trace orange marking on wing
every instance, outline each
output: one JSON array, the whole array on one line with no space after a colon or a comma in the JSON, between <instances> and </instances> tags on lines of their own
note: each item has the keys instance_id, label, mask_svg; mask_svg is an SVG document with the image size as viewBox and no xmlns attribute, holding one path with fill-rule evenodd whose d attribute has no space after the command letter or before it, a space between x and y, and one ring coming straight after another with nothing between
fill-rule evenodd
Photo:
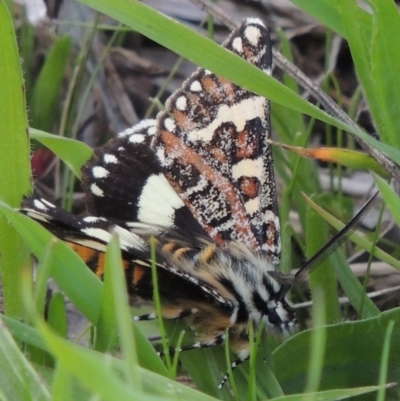
<instances>
[{"instance_id":1,"label":"orange marking on wing","mask_svg":"<svg viewBox=\"0 0 400 401\"><path fill-rule=\"evenodd\" d=\"M146 272L145 268L143 266L137 265L135 264L133 268L133 284L136 285L139 283L145 274Z\"/></svg>"},{"instance_id":2,"label":"orange marking on wing","mask_svg":"<svg viewBox=\"0 0 400 401\"><path fill-rule=\"evenodd\" d=\"M254 177L242 177L239 181L239 185L240 191L248 196L252 199L258 196L259 192L259 182L258 178Z\"/></svg>"},{"instance_id":3,"label":"orange marking on wing","mask_svg":"<svg viewBox=\"0 0 400 401\"><path fill-rule=\"evenodd\" d=\"M236 152L236 157L241 159L250 158L257 152L257 147L254 143L254 141L249 140L249 133L247 130L243 130L237 135L236 142L237 149Z\"/></svg>"},{"instance_id":4,"label":"orange marking on wing","mask_svg":"<svg viewBox=\"0 0 400 401\"><path fill-rule=\"evenodd\" d=\"M174 252L174 256L178 258L182 257L185 253L192 250L192 248L188 247L183 247L178 249Z\"/></svg>"},{"instance_id":5,"label":"orange marking on wing","mask_svg":"<svg viewBox=\"0 0 400 401\"><path fill-rule=\"evenodd\" d=\"M220 192L224 194L232 209L232 213L236 218L235 230L244 237L248 246L258 250L259 246L255 238L248 220L246 211L232 183L224 176L210 167L204 160L201 155L197 154L194 150L187 146L177 137L172 133L166 130L161 130L162 141L164 145L167 154L172 154L176 153L176 149L180 150L180 158L184 164L190 163L208 179ZM172 180L171 184L178 193L182 192L181 188ZM214 235L214 240L220 245L224 245L225 241L221 242L217 235ZM206 231L210 234L214 227L207 227ZM200 221L202 216L194 216ZM190 208L190 204L186 205Z\"/></svg>"},{"instance_id":6,"label":"orange marking on wing","mask_svg":"<svg viewBox=\"0 0 400 401\"><path fill-rule=\"evenodd\" d=\"M88 266L96 275L98 277L102 279L104 274L105 268L105 253L104 253L82 245L69 242L67 242L70 248L74 250ZM129 260L123 260L122 262L125 270L129 267Z\"/></svg>"},{"instance_id":7,"label":"orange marking on wing","mask_svg":"<svg viewBox=\"0 0 400 401\"><path fill-rule=\"evenodd\" d=\"M208 246L202 251L200 255L199 260L202 263L207 263L214 257L216 248L215 245L212 245Z\"/></svg>"},{"instance_id":8,"label":"orange marking on wing","mask_svg":"<svg viewBox=\"0 0 400 401\"><path fill-rule=\"evenodd\" d=\"M169 253L171 253L177 248L177 244L173 242L168 242L162 246L162 251Z\"/></svg>"}]
</instances>

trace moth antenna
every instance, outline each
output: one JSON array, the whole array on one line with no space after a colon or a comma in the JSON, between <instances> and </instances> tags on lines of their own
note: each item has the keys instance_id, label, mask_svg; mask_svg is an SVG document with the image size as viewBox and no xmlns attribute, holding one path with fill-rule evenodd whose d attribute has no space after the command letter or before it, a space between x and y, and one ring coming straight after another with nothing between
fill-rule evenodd
<instances>
[{"instance_id":1,"label":"moth antenna","mask_svg":"<svg viewBox=\"0 0 400 401\"><path fill-rule=\"evenodd\" d=\"M356 228L369 212L379 192L376 192L364 205L361 209L352 219L349 223L340 230L337 234L332 237L330 241L308 260L305 264L294 276L294 281L297 282L305 279L308 274L313 270L324 260L328 257L345 241L353 234Z\"/></svg>"}]
</instances>

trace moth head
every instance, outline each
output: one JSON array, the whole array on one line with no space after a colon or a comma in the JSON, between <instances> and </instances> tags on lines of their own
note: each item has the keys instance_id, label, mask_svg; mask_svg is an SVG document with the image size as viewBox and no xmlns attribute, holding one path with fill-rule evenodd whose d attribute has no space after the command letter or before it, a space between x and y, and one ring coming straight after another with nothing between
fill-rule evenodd
<instances>
[{"instance_id":1,"label":"moth head","mask_svg":"<svg viewBox=\"0 0 400 401\"><path fill-rule=\"evenodd\" d=\"M292 288L295 281L295 276L293 275L287 275L277 271L269 271L268 274L281 286L280 289L276 295L276 301L280 301L285 298L287 294L291 289Z\"/></svg>"}]
</instances>

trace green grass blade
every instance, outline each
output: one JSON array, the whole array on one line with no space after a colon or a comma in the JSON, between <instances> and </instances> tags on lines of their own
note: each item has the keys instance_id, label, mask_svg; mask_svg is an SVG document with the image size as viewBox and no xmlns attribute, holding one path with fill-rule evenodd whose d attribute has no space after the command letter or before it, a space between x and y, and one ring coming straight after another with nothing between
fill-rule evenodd
<instances>
[{"instance_id":1,"label":"green grass blade","mask_svg":"<svg viewBox=\"0 0 400 401\"><path fill-rule=\"evenodd\" d=\"M42 322L38 323L38 327L43 337L54 354L62 363L64 367L89 389L95 394L100 395L103 399L112 401L119 400L135 401L149 399L139 391L134 390L123 381L119 375L113 370L109 360L107 362L107 355L102 355L71 343L62 339L56 335Z\"/></svg>"},{"instance_id":2,"label":"green grass blade","mask_svg":"<svg viewBox=\"0 0 400 401\"><path fill-rule=\"evenodd\" d=\"M305 392L308 393L316 392L318 390L321 378L322 371L325 351L326 337L326 331L325 300L324 293L318 289L313 296L313 315L314 327L310 340L310 351L308 372ZM309 395L309 401L313 401L317 399Z\"/></svg>"},{"instance_id":3,"label":"green grass blade","mask_svg":"<svg viewBox=\"0 0 400 401\"><path fill-rule=\"evenodd\" d=\"M400 36L400 17L398 9L395 3L390 0L374 0L370 2L373 9L373 29L372 40L370 44L371 60L371 79L375 87L376 98L376 102L372 103L377 107L371 110L375 120L383 123L377 128L383 140L399 148L400 146L400 137L398 134L398 128L400 125L400 114L397 107L400 103L400 95L397 85L392 84L398 80L400 69L400 44L398 40Z\"/></svg>"},{"instance_id":4,"label":"green grass blade","mask_svg":"<svg viewBox=\"0 0 400 401\"><path fill-rule=\"evenodd\" d=\"M313 17L317 19L332 30L338 33L345 38L347 33L337 6L337 1L327 0L312 1L306 0L292 0L290 1ZM371 32L371 27L372 23L370 14L362 9L359 14L359 21L356 22L361 25L362 29L367 32Z\"/></svg>"},{"instance_id":5,"label":"green grass blade","mask_svg":"<svg viewBox=\"0 0 400 401\"><path fill-rule=\"evenodd\" d=\"M34 294L34 298L36 309L41 315L45 315L45 308L46 304L47 292L48 281L50 277L50 273L51 271L54 242L49 242L45 249L42 260L38 265L36 273Z\"/></svg>"},{"instance_id":6,"label":"green grass blade","mask_svg":"<svg viewBox=\"0 0 400 401\"><path fill-rule=\"evenodd\" d=\"M2 54L0 58L0 75L1 79L0 104L0 199L14 207L18 207L24 195L30 191L31 183L30 161L29 154L30 149L27 134L28 123L26 113L24 86L18 50L12 19L4 2L0 1L0 47ZM8 223L4 216L0 216L0 248L1 252L0 261L0 269L2 278L4 299L4 308L6 313L11 316L22 317L24 313L22 301L19 295L19 279L22 267L29 264L29 257L26 248L16 232Z\"/></svg>"},{"instance_id":7,"label":"green grass blade","mask_svg":"<svg viewBox=\"0 0 400 401\"><path fill-rule=\"evenodd\" d=\"M61 337L67 338L68 330L68 326L66 308L63 296L60 292L56 292L53 296L50 301L49 305L47 321L50 327L52 327Z\"/></svg>"},{"instance_id":8,"label":"green grass blade","mask_svg":"<svg viewBox=\"0 0 400 401\"><path fill-rule=\"evenodd\" d=\"M58 111L59 107L59 95L62 88L62 81L71 50L72 42L69 37L65 36L56 40L47 56L44 64L37 79L33 90L30 107L31 111L31 117L32 125L45 131L50 131L53 127L55 120L59 115Z\"/></svg>"},{"instance_id":9,"label":"green grass blade","mask_svg":"<svg viewBox=\"0 0 400 401\"><path fill-rule=\"evenodd\" d=\"M68 165L75 175L79 178L81 177L81 168L93 155L93 150L83 142L68 138L54 135L32 128L29 129L31 139L37 140L47 147L52 151L62 160Z\"/></svg>"},{"instance_id":10,"label":"green grass blade","mask_svg":"<svg viewBox=\"0 0 400 401\"><path fill-rule=\"evenodd\" d=\"M17 401L27 401L36 400L41 401L50 400L51 398L45 385L18 347L14 341L6 327L5 321L0 321L0 390L3 399Z\"/></svg>"},{"instance_id":11,"label":"green grass blade","mask_svg":"<svg viewBox=\"0 0 400 401\"><path fill-rule=\"evenodd\" d=\"M340 249L330 256L333 267L334 266L336 275L341 286L350 303L362 319L378 316L381 313L374 303L366 294L362 285L351 269L342 251ZM362 311L361 309L361 305L363 305Z\"/></svg>"},{"instance_id":12,"label":"green grass blade","mask_svg":"<svg viewBox=\"0 0 400 401\"><path fill-rule=\"evenodd\" d=\"M340 318L340 313L336 281L333 268L328 258L321 263L310 275L310 285L313 297L318 292L322 290L324 294L324 300L326 321L329 323L339 322ZM310 208L308 214L306 233L307 257L310 258L324 246L328 239L328 235L326 223L321 221L321 220L317 213Z\"/></svg>"},{"instance_id":13,"label":"green grass blade","mask_svg":"<svg viewBox=\"0 0 400 401\"><path fill-rule=\"evenodd\" d=\"M381 363L381 367L379 377L379 383L382 387L380 389L378 393L377 401L385 401L386 392L386 388L384 386L387 381L388 367L389 363L390 351L390 345L392 338L393 330L395 322L391 320L388 324L383 344L382 356Z\"/></svg>"},{"instance_id":14,"label":"green grass blade","mask_svg":"<svg viewBox=\"0 0 400 401\"><path fill-rule=\"evenodd\" d=\"M40 336L34 328L26 324L14 319L4 315L4 317L2 314L1 318L5 323L12 336L21 342L31 345L44 351L49 351L46 345Z\"/></svg>"},{"instance_id":15,"label":"green grass blade","mask_svg":"<svg viewBox=\"0 0 400 401\"><path fill-rule=\"evenodd\" d=\"M400 225L400 200L398 196L392 187L383 179L375 175L375 181L378 187L386 205L387 205L393 216L397 224Z\"/></svg>"},{"instance_id":16,"label":"green grass blade","mask_svg":"<svg viewBox=\"0 0 400 401\"><path fill-rule=\"evenodd\" d=\"M121 348L125 360L127 364L126 375L126 380L135 391L142 391L142 384L137 375L138 359L135 345L134 334L132 328L132 320L129 308L129 304L126 286L126 280L121 259L121 249L119 243L118 237L114 235L107 248L105 266L105 274L109 276L108 278L111 282L111 286L114 302L114 312L116 316L116 320Z\"/></svg>"},{"instance_id":17,"label":"green grass blade","mask_svg":"<svg viewBox=\"0 0 400 401\"><path fill-rule=\"evenodd\" d=\"M395 308L376 317L360 321L342 323L326 327L326 348L320 390L325 390L339 387L344 388L368 386L372 383L377 383L381 367L382 347L390 320L394 322L392 339L400 338L400 308ZM300 393L303 389L306 378L308 359L313 330L306 330L290 338L280 347L275 350L273 354L276 374L285 393ZM400 375L400 341L392 341L388 366L387 381L392 382L397 382ZM387 399L399 399L394 396L394 390L388 390Z\"/></svg>"}]
</instances>

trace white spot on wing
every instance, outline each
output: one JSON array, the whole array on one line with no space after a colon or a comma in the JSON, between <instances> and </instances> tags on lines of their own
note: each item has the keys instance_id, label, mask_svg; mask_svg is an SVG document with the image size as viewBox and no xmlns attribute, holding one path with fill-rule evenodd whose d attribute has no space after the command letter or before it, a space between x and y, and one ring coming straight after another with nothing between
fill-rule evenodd
<instances>
[{"instance_id":1,"label":"white spot on wing","mask_svg":"<svg viewBox=\"0 0 400 401\"><path fill-rule=\"evenodd\" d=\"M143 189L139 201L139 206L138 219L142 222L150 224L155 224L165 226L172 226L174 222L175 211L184 205L183 202L172 188L166 179L162 174L150 176Z\"/></svg>"},{"instance_id":2,"label":"white spot on wing","mask_svg":"<svg viewBox=\"0 0 400 401\"><path fill-rule=\"evenodd\" d=\"M106 164L111 163L109 164L114 164L118 163L118 160L115 155L111 154L104 154L104 155L103 159Z\"/></svg>"},{"instance_id":3,"label":"white spot on wing","mask_svg":"<svg viewBox=\"0 0 400 401\"><path fill-rule=\"evenodd\" d=\"M145 138L143 134L134 134L129 137L129 142L134 143L143 143Z\"/></svg>"},{"instance_id":4,"label":"white spot on wing","mask_svg":"<svg viewBox=\"0 0 400 401\"><path fill-rule=\"evenodd\" d=\"M245 208L248 214L252 215L256 213L260 210L260 201L259 197L258 197L251 199L245 203Z\"/></svg>"},{"instance_id":5,"label":"white spot on wing","mask_svg":"<svg viewBox=\"0 0 400 401\"><path fill-rule=\"evenodd\" d=\"M170 118L166 118L164 122L164 125L167 130L171 132L175 132L176 126L175 122Z\"/></svg>"},{"instance_id":6,"label":"white spot on wing","mask_svg":"<svg viewBox=\"0 0 400 401\"><path fill-rule=\"evenodd\" d=\"M233 41L232 44L232 48L237 52L241 54L242 52L243 54L243 48L242 39L240 37L236 37Z\"/></svg>"},{"instance_id":7,"label":"white spot on wing","mask_svg":"<svg viewBox=\"0 0 400 401\"><path fill-rule=\"evenodd\" d=\"M128 136L140 131L147 130L150 134L151 129L155 127L156 122L157 121L152 119L148 119L140 122L134 126L126 129L117 135L121 137L126 136Z\"/></svg>"},{"instance_id":8,"label":"white spot on wing","mask_svg":"<svg viewBox=\"0 0 400 401\"><path fill-rule=\"evenodd\" d=\"M187 107L187 101L186 97L182 95L183 96L179 96L176 100L176 108L181 111L185 111Z\"/></svg>"},{"instance_id":9,"label":"white spot on wing","mask_svg":"<svg viewBox=\"0 0 400 401\"><path fill-rule=\"evenodd\" d=\"M260 40L261 33L260 29L254 26L249 26L245 28L244 35L253 46L257 46Z\"/></svg>"},{"instance_id":10,"label":"white spot on wing","mask_svg":"<svg viewBox=\"0 0 400 401\"><path fill-rule=\"evenodd\" d=\"M91 216L86 216L88 217L84 217L83 220L88 223L92 223L97 222L101 220L99 217Z\"/></svg>"},{"instance_id":11,"label":"white spot on wing","mask_svg":"<svg viewBox=\"0 0 400 401\"><path fill-rule=\"evenodd\" d=\"M132 134L134 130L134 127L130 127L125 130L119 133L118 136L121 137L127 136Z\"/></svg>"},{"instance_id":12,"label":"white spot on wing","mask_svg":"<svg viewBox=\"0 0 400 401\"><path fill-rule=\"evenodd\" d=\"M238 179L243 176L250 177L261 177L263 169L263 161L261 157L257 159L244 159L235 165L232 166L232 174L233 178Z\"/></svg>"},{"instance_id":13,"label":"white spot on wing","mask_svg":"<svg viewBox=\"0 0 400 401\"><path fill-rule=\"evenodd\" d=\"M267 100L259 96L253 96L242 101L231 106L226 105L222 105L219 107L217 116L209 125L202 129L193 131L189 133L188 138L189 140L194 142L200 140L207 142L211 140L216 129L224 122L231 122L235 125L238 132L243 130L247 121L257 118L265 119L265 105Z\"/></svg>"},{"instance_id":14,"label":"white spot on wing","mask_svg":"<svg viewBox=\"0 0 400 401\"><path fill-rule=\"evenodd\" d=\"M111 239L111 235L108 231L101 229L92 227L89 227L85 228L81 228L83 229L81 231L85 234L90 237L95 238L105 243L108 243Z\"/></svg>"},{"instance_id":15,"label":"white spot on wing","mask_svg":"<svg viewBox=\"0 0 400 401\"><path fill-rule=\"evenodd\" d=\"M92 183L90 187L91 192L95 195L101 197L105 196L104 195L104 193L102 189L98 187L99 186L95 183Z\"/></svg>"},{"instance_id":16,"label":"white spot on wing","mask_svg":"<svg viewBox=\"0 0 400 401\"><path fill-rule=\"evenodd\" d=\"M43 204L51 208L55 208L55 206L51 203L47 201L48 200L42 198L41 201Z\"/></svg>"},{"instance_id":17,"label":"white spot on wing","mask_svg":"<svg viewBox=\"0 0 400 401\"><path fill-rule=\"evenodd\" d=\"M196 80L197 81L193 81L190 86L190 90L193 92L198 92L202 91L202 87L200 82Z\"/></svg>"},{"instance_id":18,"label":"white spot on wing","mask_svg":"<svg viewBox=\"0 0 400 401\"><path fill-rule=\"evenodd\" d=\"M154 136L156 132L156 126L155 125L151 126L150 128L148 128L147 132L150 136Z\"/></svg>"},{"instance_id":19,"label":"white spot on wing","mask_svg":"<svg viewBox=\"0 0 400 401\"><path fill-rule=\"evenodd\" d=\"M105 178L109 175L109 171L107 170L103 167L99 166L94 166L92 170L93 176L98 179Z\"/></svg>"},{"instance_id":20,"label":"white spot on wing","mask_svg":"<svg viewBox=\"0 0 400 401\"><path fill-rule=\"evenodd\" d=\"M146 245L144 241L137 235L123 228L118 226L114 226L114 232L117 233L120 239L121 248L126 250L130 248L139 249L145 249Z\"/></svg>"},{"instance_id":21,"label":"white spot on wing","mask_svg":"<svg viewBox=\"0 0 400 401\"><path fill-rule=\"evenodd\" d=\"M36 199L35 199L33 203L34 203L35 208L39 210L47 211L48 209L40 200Z\"/></svg>"}]
</instances>

